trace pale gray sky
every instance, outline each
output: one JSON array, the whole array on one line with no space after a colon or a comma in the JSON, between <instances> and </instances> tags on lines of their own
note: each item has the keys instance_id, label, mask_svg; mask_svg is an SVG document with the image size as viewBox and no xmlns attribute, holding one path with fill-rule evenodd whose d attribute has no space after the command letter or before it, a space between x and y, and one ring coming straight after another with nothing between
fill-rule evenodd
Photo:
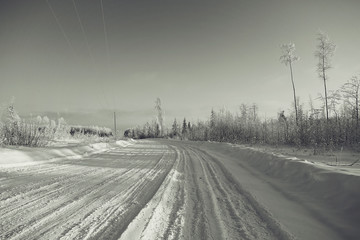
<instances>
[{"instance_id":1,"label":"pale gray sky","mask_svg":"<svg viewBox=\"0 0 360 240\"><path fill-rule=\"evenodd\" d=\"M108 125L112 121L103 109L117 110L119 118L119 125L123 128L152 120L155 97L161 97L168 121L186 116L189 120L206 119L212 107L217 108L224 106L234 111L242 103L257 103L262 116L272 117L281 109L291 109L292 93L289 71L279 60L281 43L294 42L301 60L294 65L294 74L298 97L307 104L310 94L314 99L318 93L323 91L323 86L315 71L317 62L314 56L318 29L324 30L338 47L333 60L334 67L329 73L328 89L336 89L353 75L360 73L359 49L360 29L360 1L354 0L250 0L246 1L178 0L169 1L103 0L108 45L106 45L100 0L75 0L83 29L78 20L72 0L48 0L61 27L61 29L45 0L0 0L0 102L4 103L14 95L17 109L24 114L43 114L64 116L72 123Z\"/></svg>"}]
</instances>

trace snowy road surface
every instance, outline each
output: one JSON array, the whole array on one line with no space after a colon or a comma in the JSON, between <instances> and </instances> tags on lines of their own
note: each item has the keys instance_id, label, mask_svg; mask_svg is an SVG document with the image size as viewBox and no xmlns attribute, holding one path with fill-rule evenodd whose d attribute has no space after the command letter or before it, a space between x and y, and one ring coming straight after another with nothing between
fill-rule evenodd
<instances>
[{"instance_id":1,"label":"snowy road surface","mask_svg":"<svg viewBox=\"0 0 360 240\"><path fill-rule=\"evenodd\" d=\"M269 173L265 174L249 163L249 158L259 159L263 156L246 150L236 149L224 144L198 143L163 140L159 141L145 140L132 145L117 148L77 159L66 159L8 168L0 168L0 239L331 239L359 239L359 213L351 209L352 215L346 214L349 209L345 206L335 208L331 205L332 201L311 194L312 188L295 188L296 183L288 182ZM344 198L344 204L356 205L359 200L358 195L351 193L354 198L352 202ZM351 184L358 184L358 176Z\"/></svg>"}]
</instances>

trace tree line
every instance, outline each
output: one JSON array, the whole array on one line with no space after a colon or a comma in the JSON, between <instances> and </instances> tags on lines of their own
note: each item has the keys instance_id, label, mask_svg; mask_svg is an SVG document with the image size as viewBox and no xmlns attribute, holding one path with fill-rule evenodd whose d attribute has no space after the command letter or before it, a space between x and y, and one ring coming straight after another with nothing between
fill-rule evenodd
<instances>
[{"instance_id":1,"label":"tree line","mask_svg":"<svg viewBox=\"0 0 360 240\"><path fill-rule=\"evenodd\" d=\"M287 114L283 111L277 113L277 118L263 119L259 117L258 108L256 104L247 105L241 104L237 113L232 113L224 108L217 111L211 110L208 119L192 124L185 119L181 122L174 118L172 126L161 133L157 130L159 126L158 120L146 124L133 130L133 137L163 137L207 141L233 142L254 144L256 143L276 145L283 144L287 145L312 147L315 153L322 151L334 149L338 147L349 146L355 147L359 145L360 138L359 127L359 98L360 80L359 76L355 75L336 90L327 90L327 84L329 77L329 71L332 67L331 61L337 47L324 32L319 32L316 39L317 43L314 56L318 61L316 72L324 87L323 92L318 98L322 103L321 108L315 108L310 98L306 108L296 94L295 78L293 71L295 63L299 58L295 53L296 49L294 43L282 44L280 47L281 51L280 62L289 67L290 77L293 95L293 110ZM158 116L162 108L157 105Z\"/></svg>"}]
</instances>

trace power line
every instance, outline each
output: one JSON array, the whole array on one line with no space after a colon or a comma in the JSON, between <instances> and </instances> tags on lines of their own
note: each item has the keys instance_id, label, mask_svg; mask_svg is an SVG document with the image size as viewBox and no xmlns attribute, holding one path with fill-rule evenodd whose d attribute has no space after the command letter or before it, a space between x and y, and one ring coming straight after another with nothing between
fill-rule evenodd
<instances>
[{"instance_id":1,"label":"power line","mask_svg":"<svg viewBox=\"0 0 360 240\"><path fill-rule=\"evenodd\" d=\"M104 9L103 0L100 0L102 16L103 26L104 32L104 36L106 52L106 61L107 70L109 70L109 49L108 34L106 26L105 15ZM110 106L110 102L107 97L108 96L104 94L104 97L106 101L108 106ZM113 107L115 111L114 97L113 100Z\"/></svg>"},{"instance_id":2,"label":"power line","mask_svg":"<svg viewBox=\"0 0 360 240\"><path fill-rule=\"evenodd\" d=\"M113 96L113 106L115 110L117 106L117 97L115 93Z\"/></svg>"},{"instance_id":3,"label":"power line","mask_svg":"<svg viewBox=\"0 0 360 240\"><path fill-rule=\"evenodd\" d=\"M111 105L110 102L107 97L107 93L106 95L103 87L101 89L105 104L108 109L111 109Z\"/></svg>"},{"instance_id":4,"label":"power line","mask_svg":"<svg viewBox=\"0 0 360 240\"><path fill-rule=\"evenodd\" d=\"M46 0L48 6L60 29L66 41L70 48L71 48L72 52L74 52L74 49L64 29L56 15L52 7L49 2L49 0Z\"/></svg>"},{"instance_id":5,"label":"power line","mask_svg":"<svg viewBox=\"0 0 360 240\"><path fill-rule=\"evenodd\" d=\"M114 132L115 142L117 139L117 129L116 116L116 112L114 112Z\"/></svg>"},{"instance_id":6,"label":"power line","mask_svg":"<svg viewBox=\"0 0 360 240\"><path fill-rule=\"evenodd\" d=\"M89 55L93 62L94 64L95 62L95 60L92 54L92 53L87 36L79 13L77 7L75 0L72 0L73 4L77 17L82 33L84 38Z\"/></svg>"},{"instance_id":7,"label":"power line","mask_svg":"<svg viewBox=\"0 0 360 240\"><path fill-rule=\"evenodd\" d=\"M100 0L101 6L102 15L103 25L104 31L105 43L107 58L109 58L109 49L108 36L106 26L105 17L103 4L103 0Z\"/></svg>"}]
</instances>

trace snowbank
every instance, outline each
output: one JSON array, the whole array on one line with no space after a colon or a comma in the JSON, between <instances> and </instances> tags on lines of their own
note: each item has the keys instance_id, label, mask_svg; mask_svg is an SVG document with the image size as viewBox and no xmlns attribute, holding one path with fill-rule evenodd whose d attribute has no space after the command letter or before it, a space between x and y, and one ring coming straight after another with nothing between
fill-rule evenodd
<instances>
[{"instance_id":1,"label":"snowbank","mask_svg":"<svg viewBox=\"0 0 360 240\"><path fill-rule=\"evenodd\" d=\"M131 139L127 140L122 140L116 141L116 145L118 145L122 147L126 147L134 144L135 140Z\"/></svg>"},{"instance_id":2,"label":"snowbank","mask_svg":"<svg viewBox=\"0 0 360 240\"><path fill-rule=\"evenodd\" d=\"M205 147L214 152L233 157L243 168L247 169L259 178L267 182L287 197L296 201L301 201L301 204L308 206L314 212L322 212L322 221L327 221L328 216L327 212L333 211L351 221L355 221L360 222L360 172L358 166L330 166L325 164L269 151L267 152L256 149L238 145L207 143ZM323 206L323 210L315 209L318 206ZM276 186L282 186L280 189Z\"/></svg>"},{"instance_id":3,"label":"snowbank","mask_svg":"<svg viewBox=\"0 0 360 240\"><path fill-rule=\"evenodd\" d=\"M112 148L119 147L125 147L135 143L131 142L123 141L119 141L115 143L94 143L83 145L75 145L55 146L39 148L21 147L12 147L0 148L0 168L18 167L38 164L41 163L57 161L65 158L68 159L78 159L82 157L106 151Z\"/></svg>"},{"instance_id":4,"label":"snowbank","mask_svg":"<svg viewBox=\"0 0 360 240\"><path fill-rule=\"evenodd\" d=\"M271 155L275 157L291 161L296 161L312 165L313 167L320 168L326 170L340 173L345 174L360 176L360 165L354 160L360 157L358 156L351 161L347 163L335 163L333 159L325 161L321 158L326 158L326 157L330 158L330 156L304 156L298 155L300 156L294 156L294 154L289 154L285 152L284 153L280 153L271 149L262 148L248 147L240 145L231 144L232 147L237 147L242 149L246 149L265 154Z\"/></svg>"}]
</instances>

